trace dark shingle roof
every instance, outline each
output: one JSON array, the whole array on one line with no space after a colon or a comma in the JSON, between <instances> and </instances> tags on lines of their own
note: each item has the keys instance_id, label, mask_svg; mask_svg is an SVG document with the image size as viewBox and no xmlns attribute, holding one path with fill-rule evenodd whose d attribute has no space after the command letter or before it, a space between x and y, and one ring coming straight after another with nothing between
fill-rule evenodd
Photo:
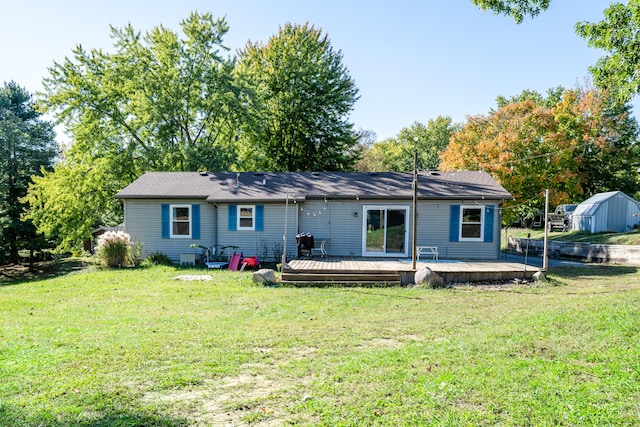
<instances>
[{"instance_id":1,"label":"dark shingle roof","mask_svg":"<svg viewBox=\"0 0 640 427\"><path fill-rule=\"evenodd\" d=\"M385 172L376 173L356 172L277 172L257 173L245 172L241 173L221 172L210 173L184 172L147 172L115 196L122 199L139 198L203 198L210 202L283 201L286 197L288 189L290 198L294 194L297 199L327 198L362 199L410 199L412 195L412 173ZM427 172L419 174L418 186L420 199L512 199L511 195L487 173L482 171L462 171L460 172Z\"/></svg>"}]
</instances>

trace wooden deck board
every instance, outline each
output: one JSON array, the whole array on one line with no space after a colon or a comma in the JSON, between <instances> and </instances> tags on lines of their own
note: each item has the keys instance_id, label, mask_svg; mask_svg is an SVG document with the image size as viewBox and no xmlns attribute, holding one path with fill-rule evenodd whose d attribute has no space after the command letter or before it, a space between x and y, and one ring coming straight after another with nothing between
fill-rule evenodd
<instances>
[{"instance_id":1,"label":"wooden deck board","mask_svg":"<svg viewBox=\"0 0 640 427\"><path fill-rule=\"evenodd\" d=\"M297 274L301 276L313 274L323 274L329 277L334 273L338 278L350 274L357 278L363 274L374 274L379 273L381 276L388 273L409 273L414 272L411 261L381 258L344 258L333 257L329 258L307 258L291 260L288 264L289 268L283 272L290 280ZM518 278L530 278L539 268L518 263L493 261L443 261L439 262L431 261L421 261L416 264L417 270L425 266L442 276L445 282L462 282L494 280L508 280Z\"/></svg>"},{"instance_id":2,"label":"wooden deck board","mask_svg":"<svg viewBox=\"0 0 640 427\"><path fill-rule=\"evenodd\" d=\"M337 258L316 259L297 259L287 262L292 270L302 270L309 271L324 270L347 271L412 271L412 265L411 261L402 261L391 259L365 259ZM417 269L426 266L436 272L454 272L458 271L463 272L520 271L535 272L541 270L533 266L510 262L488 261L433 262L421 261L417 263Z\"/></svg>"}]
</instances>

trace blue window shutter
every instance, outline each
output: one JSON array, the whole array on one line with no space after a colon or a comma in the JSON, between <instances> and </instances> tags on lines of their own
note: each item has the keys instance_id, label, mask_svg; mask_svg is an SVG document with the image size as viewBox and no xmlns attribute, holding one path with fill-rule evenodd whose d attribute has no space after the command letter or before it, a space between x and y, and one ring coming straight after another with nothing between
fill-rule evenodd
<instances>
[{"instance_id":1,"label":"blue window shutter","mask_svg":"<svg viewBox=\"0 0 640 427\"><path fill-rule=\"evenodd\" d=\"M237 205L233 204L229 204L231 205L228 205L228 230L231 231L236 231L237 229Z\"/></svg>"},{"instance_id":2,"label":"blue window shutter","mask_svg":"<svg viewBox=\"0 0 640 427\"><path fill-rule=\"evenodd\" d=\"M256 212L255 213L255 231L264 231L264 205L256 205L255 208Z\"/></svg>"},{"instance_id":3,"label":"blue window shutter","mask_svg":"<svg viewBox=\"0 0 640 427\"><path fill-rule=\"evenodd\" d=\"M485 210L484 237L484 242L490 243L493 242L494 224L495 208L492 206L486 206Z\"/></svg>"},{"instance_id":4,"label":"blue window shutter","mask_svg":"<svg viewBox=\"0 0 640 427\"><path fill-rule=\"evenodd\" d=\"M455 242L459 241L460 216L460 205L450 205L450 231L449 242Z\"/></svg>"},{"instance_id":5,"label":"blue window shutter","mask_svg":"<svg viewBox=\"0 0 640 427\"><path fill-rule=\"evenodd\" d=\"M192 239L200 239L200 205L198 204L193 204L192 207L191 211L192 217Z\"/></svg>"},{"instance_id":6,"label":"blue window shutter","mask_svg":"<svg viewBox=\"0 0 640 427\"><path fill-rule=\"evenodd\" d=\"M170 208L169 204L161 204L161 235L162 239L166 239L170 238Z\"/></svg>"}]
</instances>

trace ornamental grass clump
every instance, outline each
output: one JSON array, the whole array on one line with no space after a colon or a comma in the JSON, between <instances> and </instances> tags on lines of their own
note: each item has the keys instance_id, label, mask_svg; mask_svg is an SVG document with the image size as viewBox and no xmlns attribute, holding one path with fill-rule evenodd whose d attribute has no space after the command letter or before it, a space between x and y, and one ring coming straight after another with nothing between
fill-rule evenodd
<instances>
[{"instance_id":1,"label":"ornamental grass clump","mask_svg":"<svg viewBox=\"0 0 640 427\"><path fill-rule=\"evenodd\" d=\"M102 265L112 268L115 267L122 267L132 265L132 250L130 237L127 233L120 231L109 231L99 237L96 254Z\"/></svg>"}]
</instances>

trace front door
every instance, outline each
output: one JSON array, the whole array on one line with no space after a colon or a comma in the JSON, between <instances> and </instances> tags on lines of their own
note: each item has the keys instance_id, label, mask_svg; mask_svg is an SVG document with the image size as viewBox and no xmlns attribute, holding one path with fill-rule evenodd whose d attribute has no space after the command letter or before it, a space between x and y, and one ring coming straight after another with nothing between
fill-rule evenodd
<instances>
[{"instance_id":1,"label":"front door","mask_svg":"<svg viewBox=\"0 0 640 427\"><path fill-rule=\"evenodd\" d=\"M385 206L364 206L363 211L363 245L362 252L363 256L391 256L396 257L407 256L408 252L408 246L407 242L409 210L409 207Z\"/></svg>"}]
</instances>

